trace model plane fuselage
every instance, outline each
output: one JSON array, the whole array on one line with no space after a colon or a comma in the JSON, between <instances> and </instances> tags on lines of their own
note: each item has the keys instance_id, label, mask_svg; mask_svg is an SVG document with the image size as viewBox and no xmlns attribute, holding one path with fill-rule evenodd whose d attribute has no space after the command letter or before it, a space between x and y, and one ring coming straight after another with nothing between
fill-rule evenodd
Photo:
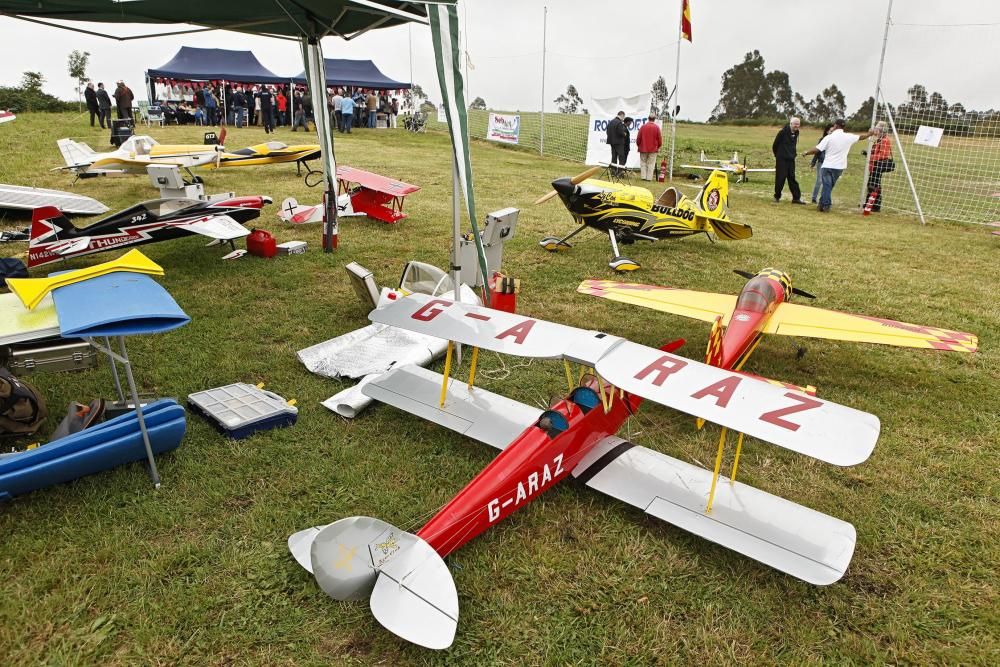
<instances>
[{"instance_id":1,"label":"model plane fuselage","mask_svg":"<svg viewBox=\"0 0 1000 667\"><path fill-rule=\"evenodd\" d=\"M731 370L739 369L749 357L779 304L789 300L791 296L791 280L787 274L773 269L766 269L747 281L741 292L721 340L721 357L716 365Z\"/></svg>"}]
</instances>

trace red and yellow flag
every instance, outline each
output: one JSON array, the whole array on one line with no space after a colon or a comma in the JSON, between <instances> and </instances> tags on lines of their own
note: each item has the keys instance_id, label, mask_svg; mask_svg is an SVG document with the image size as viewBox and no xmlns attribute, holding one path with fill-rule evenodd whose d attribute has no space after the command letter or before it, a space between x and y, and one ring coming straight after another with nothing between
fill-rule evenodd
<instances>
[{"instance_id":1,"label":"red and yellow flag","mask_svg":"<svg viewBox=\"0 0 1000 667\"><path fill-rule=\"evenodd\" d=\"M692 42L692 36L691 17L689 0L682 0L681 31L681 38Z\"/></svg>"}]
</instances>

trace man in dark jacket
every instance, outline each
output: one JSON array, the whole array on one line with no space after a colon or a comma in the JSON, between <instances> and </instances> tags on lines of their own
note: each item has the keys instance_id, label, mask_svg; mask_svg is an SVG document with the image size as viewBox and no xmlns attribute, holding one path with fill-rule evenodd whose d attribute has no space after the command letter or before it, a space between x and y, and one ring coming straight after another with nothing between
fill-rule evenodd
<instances>
[{"instance_id":1,"label":"man in dark jacket","mask_svg":"<svg viewBox=\"0 0 1000 667\"><path fill-rule=\"evenodd\" d=\"M101 118L99 111L99 106L97 100L97 95L92 82L88 82L85 89L84 94L86 105L90 114L90 124L93 128L95 124L95 118ZM104 128L103 119L101 119L101 127Z\"/></svg>"},{"instance_id":2,"label":"man in dark jacket","mask_svg":"<svg viewBox=\"0 0 1000 667\"><path fill-rule=\"evenodd\" d=\"M275 121L273 108L274 100L274 96L269 86L261 86L259 95L260 103L260 114L263 126L266 134L274 132L274 121Z\"/></svg>"},{"instance_id":3,"label":"man in dark jacket","mask_svg":"<svg viewBox=\"0 0 1000 667\"><path fill-rule=\"evenodd\" d=\"M118 115L119 119L132 119L132 107L134 98L134 94L130 89L123 81L119 81L114 95L115 97Z\"/></svg>"},{"instance_id":4,"label":"man in dark jacket","mask_svg":"<svg viewBox=\"0 0 1000 667\"><path fill-rule=\"evenodd\" d=\"M624 167L627 158L628 146L628 132L624 123L625 115L624 111L619 111L616 116L608 123L606 131L607 142L611 149L611 163L620 165ZM620 173L621 169L615 169L616 173Z\"/></svg>"},{"instance_id":5,"label":"man in dark jacket","mask_svg":"<svg viewBox=\"0 0 1000 667\"><path fill-rule=\"evenodd\" d=\"M776 159L774 200L779 202L787 179L792 198L792 204L806 204L801 199L801 192L795 176L795 158L797 154L797 140L799 135L800 119L796 117L791 117L788 123L777 133L772 146L772 151Z\"/></svg>"},{"instance_id":6,"label":"man in dark jacket","mask_svg":"<svg viewBox=\"0 0 1000 667\"><path fill-rule=\"evenodd\" d=\"M96 93L96 99L98 104L99 118L102 129L104 129L106 122L107 128L111 128L111 107L112 109L111 99L105 88L103 83L99 83Z\"/></svg>"}]
</instances>

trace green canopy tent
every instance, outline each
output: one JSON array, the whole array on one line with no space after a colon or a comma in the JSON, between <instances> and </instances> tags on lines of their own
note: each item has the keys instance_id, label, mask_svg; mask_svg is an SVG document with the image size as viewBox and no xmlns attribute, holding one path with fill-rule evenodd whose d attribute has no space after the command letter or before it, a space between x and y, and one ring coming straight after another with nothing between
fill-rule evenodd
<instances>
[{"instance_id":1,"label":"green canopy tent","mask_svg":"<svg viewBox=\"0 0 1000 667\"><path fill-rule=\"evenodd\" d=\"M452 137L456 193L452 261L457 296L458 292L458 236L460 229L458 214L458 191L462 191L477 243L480 269L486 279L486 260L478 232L473 195L471 165L468 152L466 109L459 58L457 0L440 0L424 3L394 0L173 0L0 0L0 15L123 41L143 38L223 29L299 41L315 114L324 171L326 218L323 243L326 251L332 251L337 228L337 178L330 115L326 105L324 61L320 40L328 35L350 40L371 30L412 22L431 25L438 73ZM193 24L191 29L161 31L139 36L123 37L52 22L52 20L78 22L158 24Z\"/></svg>"}]
</instances>

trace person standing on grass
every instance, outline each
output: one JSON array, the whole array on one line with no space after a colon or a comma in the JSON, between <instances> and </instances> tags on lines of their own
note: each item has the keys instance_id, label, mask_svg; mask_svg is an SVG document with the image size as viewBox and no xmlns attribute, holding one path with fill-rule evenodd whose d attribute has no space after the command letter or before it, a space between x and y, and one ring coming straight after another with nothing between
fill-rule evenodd
<instances>
[{"instance_id":1,"label":"person standing on grass","mask_svg":"<svg viewBox=\"0 0 1000 667\"><path fill-rule=\"evenodd\" d=\"M625 115L624 111L619 111L613 119L608 124L606 130L606 140L611 149L611 164L624 167L628 148L628 133L624 123ZM621 169L615 168L616 173L620 173Z\"/></svg>"},{"instance_id":2,"label":"person standing on grass","mask_svg":"<svg viewBox=\"0 0 1000 667\"><path fill-rule=\"evenodd\" d=\"M393 97L390 107L390 111L389 124L390 128L395 129L397 128L397 119L399 112L399 102L398 98Z\"/></svg>"},{"instance_id":3,"label":"person standing on grass","mask_svg":"<svg viewBox=\"0 0 1000 667\"><path fill-rule=\"evenodd\" d=\"M885 121L879 121L875 127L875 139L869 154L869 177L867 185L866 204L874 195L874 199L870 208L870 212L880 212L882 195L881 188L881 180L883 174L894 171L895 167L892 155L891 142L887 132L887 125Z\"/></svg>"},{"instance_id":4,"label":"person standing on grass","mask_svg":"<svg viewBox=\"0 0 1000 667\"><path fill-rule=\"evenodd\" d=\"M275 96L277 112L277 125L282 126L287 125L287 118L286 114L287 104L287 99L283 91L283 88L279 88L276 96Z\"/></svg>"},{"instance_id":5,"label":"person standing on grass","mask_svg":"<svg viewBox=\"0 0 1000 667\"><path fill-rule=\"evenodd\" d=\"M100 125L102 129L111 129L111 110L112 106L110 97L103 84L99 82L96 97L98 105Z\"/></svg>"},{"instance_id":6,"label":"person standing on grass","mask_svg":"<svg viewBox=\"0 0 1000 667\"><path fill-rule=\"evenodd\" d=\"M114 96L116 101L118 118L132 120L132 105L134 96L132 92L123 81L118 81Z\"/></svg>"},{"instance_id":7,"label":"person standing on grass","mask_svg":"<svg viewBox=\"0 0 1000 667\"><path fill-rule=\"evenodd\" d=\"M242 128L245 116L247 104L246 96L242 89L237 87L232 95L233 113L236 128Z\"/></svg>"},{"instance_id":8,"label":"person standing on grass","mask_svg":"<svg viewBox=\"0 0 1000 667\"><path fill-rule=\"evenodd\" d=\"M335 122L335 129L338 131L342 131L342 106L343 96L340 89L337 88L333 97L333 110Z\"/></svg>"},{"instance_id":9,"label":"person standing on grass","mask_svg":"<svg viewBox=\"0 0 1000 667\"><path fill-rule=\"evenodd\" d=\"M378 103L378 99L373 90L369 90L366 100L367 120L366 126L369 128L375 128L376 122L376 112Z\"/></svg>"},{"instance_id":10,"label":"person standing on grass","mask_svg":"<svg viewBox=\"0 0 1000 667\"><path fill-rule=\"evenodd\" d=\"M787 179L793 204L806 204L801 199L801 193L795 174L795 160L797 153L797 142L799 135L800 119L796 117L791 117L788 122L777 134L772 145L772 151L775 157L775 181L774 198L775 202L779 202Z\"/></svg>"},{"instance_id":11,"label":"person standing on grass","mask_svg":"<svg viewBox=\"0 0 1000 667\"><path fill-rule=\"evenodd\" d=\"M353 117L355 106L354 99L349 95L345 95L341 101L341 121L340 132L351 133L351 129L353 124Z\"/></svg>"},{"instance_id":12,"label":"person standing on grass","mask_svg":"<svg viewBox=\"0 0 1000 667\"><path fill-rule=\"evenodd\" d=\"M647 122L640 128L637 134L637 146L640 156L640 170L642 180L647 181L655 180L656 166L656 159L659 151L662 146L662 134L654 112L650 112Z\"/></svg>"},{"instance_id":13,"label":"person standing on grass","mask_svg":"<svg viewBox=\"0 0 1000 667\"><path fill-rule=\"evenodd\" d=\"M274 132L273 95L268 86L261 86L261 88L258 99L260 106L260 115L264 128L265 133L269 134Z\"/></svg>"},{"instance_id":14,"label":"person standing on grass","mask_svg":"<svg viewBox=\"0 0 1000 667\"><path fill-rule=\"evenodd\" d=\"M821 189L821 168L824 162L825 152L818 152L813 157L810 166L811 169L815 169L816 174L811 197L811 202L816 205ZM833 127L833 123L828 123L823 129L821 136L821 140L831 132Z\"/></svg>"},{"instance_id":15,"label":"person standing on grass","mask_svg":"<svg viewBox=\"0 0 1000 667\"><path fill-rule=\"evenodd\" d=\"M93 82L88 82L84 92L84 96L86 104L90 117L90 126L95 127L95 118L101 118L95 89ZM101 119L101 126L103 129L103 119Z\"/></svg>"},{"instance_id":16,"label":"person standing on grass","mask_svg":"<svg viewBox=\"0 0 1000 667\"><path fill-rule=\"evenodd\" d=\"M805 152L804 156L825 152L824 162L821 168L822 190L818 207L819 212L827 212L831 209L833 188L846 168L850 147L859 140L877 134L875 129L856 135L844 132L845 120L838 118L833 122L833 130L819 142L817 146Z\"/></svg>"}]
</instances>

